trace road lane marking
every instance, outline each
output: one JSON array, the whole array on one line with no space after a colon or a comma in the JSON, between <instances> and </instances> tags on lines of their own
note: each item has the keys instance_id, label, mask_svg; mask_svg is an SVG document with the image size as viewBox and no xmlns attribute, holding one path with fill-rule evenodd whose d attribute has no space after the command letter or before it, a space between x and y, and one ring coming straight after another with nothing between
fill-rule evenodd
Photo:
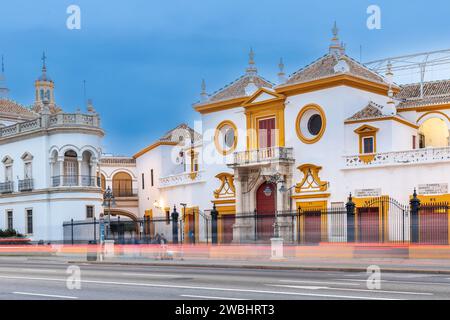
<instances>
[{"instance_id":1,"label":"road lane marking","mask_svg":"<svg viewBox=\"0 0 450 320\"><path fill-rule=\"evenodd\" d=\"M207 299L225 300L249 300L247 299L237 298L219 297L214 296L209 296L191 295L179 295L182 297L198 298Z\"/></svg>"},{"instance_id":2,"label":"road lane marking","mask_svg":"<svg viewBox=\"0 0 450 320\"><path fill-rule=\"evenodd\" d=\"M137 273L121 273L122 275L131 276L140 276L157 277L164 277L177 278L181 277L179 275L165 274L155 274Z\"/></svg>"},{"instance_id":3,"label":"road lane marking","mask_svg":"<svg viewBox=\"0 0 450 320\"><path fill-rule=\"evenodd\" d=\"M358 286L361 284L356 283L352 283L334 282L318 281L300 280L279 280L280 282L295 283L307 283L318 284L343 285L354 286ZM347 278L346 280L348 281Z\"/></svg>"},{"instance_id":4,"label":"road lane marking","mask_svg":"<svg viewBox=\"0 0 450 320\"><path fill-rule=\"evenodd\" d=\"M66 299L78 299L78 297L70 296L59 295L45 294L38 293L22 292L13 292L13 294L22 295L36 296L47 297L59 298Z\"/></svg>"},{"instance_id":5,"label":"road lane marking","mask_svg":"<svg viewBox=\"0 0 450 320\"><path fill-rule=\"evenodd\" d=\"M188 286L160 284L137 283L91 280L79 280L83 283L88 283L110 285L119 285L130 286L147 287L164 288L187 289L219 291L234 292L243 292L256 293L269 294L290 295L307 296L331 298L353 299L374 300L399 300L390 298L376 297L348 296L344 295L309 293L274 291L265 290L245 289L226 288L214 287ZM13 280L12 279L32 280L41 281L53 281L66 282L66 279L54 278L27 277L9 276L4 276L0 275L0 278Z\"/></svg>"},{"instance_id":6,"label":"road lane marking","mask_svg":"<svg viewBox=\"0 0 450 320\"><path fill-rule=\"evenodd\" d=\"M450 282L446 283L438 282L429 282L411 281L393 280L380 280L380 282L385 283L394 283L409 284L413 284L432 285L450 285ZM366 282L368 281L366 280L357 280L355 279L351 281ZM341 279L337 279L335 280L339 280ZM448 279L450 279L449 277Z\"/></svg>"},{"instance_id":7,"label":"road lane marking","mask_svg":"<svg viewBox=\"0 0 450 320\"><path fill-rule=\"evenodd\" d=\"M53 273L58 272L63 273L66 271L64 270L58 270L42 269L34 269L28 268L30 269L24 268L22 269L20 269L20 271L29 272L42 272Z\"/></svg>"},{"instance_id":8,"label":"road lane marking","mask_svg":"<svg viewBox=\"0 0 450 320\"><path fill-rule=\"evenodd\" d=\"M368 289L363 289L343 288L337 288L323 287L329 290L349 291L366 292L388 293L398 294L419 295L433 295L433 293L424 293L412 292L394 291L380 290L376 289L372 290ZM266 285L271 286L282 287L293 288L297 288L301 289L306 288L302 286L288 285L287 285L266 284Z\"/></svg>"}]
</instances>

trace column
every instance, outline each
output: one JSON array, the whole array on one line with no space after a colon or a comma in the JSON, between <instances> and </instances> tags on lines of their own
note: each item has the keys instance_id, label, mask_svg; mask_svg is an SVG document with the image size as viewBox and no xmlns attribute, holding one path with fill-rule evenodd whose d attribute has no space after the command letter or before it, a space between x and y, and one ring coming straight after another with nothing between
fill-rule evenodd
<instances>
[{"instance_id":1,"label":"column","mask_svg":"<svg viewBox=\"0 0 450 320\"><path fill-rule=\"evenodd\" d=\"M59 166L59 186L63 186L64 180L64 157L60 158L58 158Z\"/></svg>"},{"instance_id":2,"label":"column","mask_svg":"<svg viewBox=\"0 0 450 320\"><path fill-rule=\"evenodd\" d=\"M77 183L77 185L81 187L82 185L81 168L82 170L82 158L77 158L78 169L77 176L74 178L78 180Z\"/></svg>"}]
</instances>

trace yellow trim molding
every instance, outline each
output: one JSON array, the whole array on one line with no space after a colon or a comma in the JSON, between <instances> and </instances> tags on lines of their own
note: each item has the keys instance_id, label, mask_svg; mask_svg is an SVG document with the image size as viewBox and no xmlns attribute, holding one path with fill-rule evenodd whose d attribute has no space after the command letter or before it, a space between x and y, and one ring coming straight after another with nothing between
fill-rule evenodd
<instances>
[{"instance_id":1,"label":"yellow trim molding","mask_svg":"<svg viewBox=\"0 0 450 320\"><path fill-rule=\"evenodd\" d=\"M232 121L228 120L224 120L216 127L214 139L215 146L218 152L222 154L223 155L227 155L234 151L236 149L238 140L238 131L236 126ZM228 125L232 127L234 131L234 141L233 145L230 149L226 150L222 149L220 144L219 141L220 131L222 127L226 126L227 125Z\"/></svg>"},{"instance_id":2,"label":"yellow trim molding","mask_svg":"<svg viewBox=\"0 0 450 320\"><path fill-rule=\"evenodd\" d=\"M386 96L388 96L389 85L372 81L351 75L344 74L334 76L301 83L285 85L276 88L275 91L288 96L296 95L302 93L314 91L332 87L344 85L370 92ZM400 88L396 86L392 87L394 94L399 93Z\"/></svg>"},{"instance_id":3,"label":"yellow trim molding","mask_svg":"<svg viewBox=\"0 0 450 320\"><path fill-rule=\"evenodd\" d=\"M420 120L426 116L432 114L438 114L443 116L449 121L450 121L450 117L444 113L439 111L431 111L427 112L423 114L418 118L417 122L418 124Z\"/></svg>"},{"instance_id":4,"label":"yellow trim molding","mask_svg":"<svg viewBox=\"0 0 450 320\"><path fill-rule=\"evenodd\" d=\"M301 109L301 110L297 116L295 124L297 136L303 143L308 144L312 144L320 140L322 137L325 131L326 127L326 118L324 110L318 105L316 104L309 104L305 106ZM302 132L301 131L300 127L300 123L305 113L310 110L314 110L318 112L321 117L322 121L322 126L318 134L312 138L306 138Z\"/></svg>"},{"instance_id":5,"label":"yellow trim molding","mask_svg":"<svg viewBox=\"0 0 450 320\"><path fill-rule=\"evenodd\" d=\"M359 135L359 154L360 154L359 158L365 163L369 163L374 159L376 151L376 136L379 129L375 127L366 124L354 130L355 133ZM367 154L363 153L363 139L366 137L373 137L373 153L369 153Z\"/></svg>"},{"instance_id":6,"label":"yellow trim molding","mask_svg":"<svg viewBox=\"0 0 450 320\"><path fill-rule=\"evenodd\" d=\"M408 126L412 128L417 129L419 128L419 126L404 119L394 116L387 116L389 117L373 118L365 119L351 120L347 120L343 123L348 124L363 123L381 121L386 121L391 120Z\"/></svg>"},{"instance_id":7,"label":"yellow trim molding","mask_svg":"<svg viewBox=\"0 0 450 320\"><path fill-rule=\"evenodd\" d=\"M235 197L234 175L229 173L220 173L215 177L220 180L221 184L220 187L213 192L216 199L218 198L231 197Z\"/></svg>"},{"instance_id":8,"label":"yellow trim molding","mask_svg":"<svg viewBox=\"0 0 450 320\"><path fill-rule=\"evenodd\" d=\"M295 189L296 193L306 192L311 191L317 191L322 192L328 189L328 181L322 181L319 176L319 171L323 168L312 164L303 164L296 169L300 170L303 174L303 178L300 183L296 184Z\"/></svg>"},{"instance_id":9,"label":"yellow trim molding","mask_svg":"<svg viewBox=\"0 0 450 320\"><path fill-rule=\"evenodd\" d=\"M285 127L284 110L285 108L284 99L272 99L259 102L254 105L246 105L245 110L247 126L247 150L259 149L259 142L258 121L271 118L275 118L275 128L276 132L275 141L275 146L284 147L285 143Z\"/></svg>"},{"instance_id":10,"label":"yellow trim molding","mask_svg":"<svg viewBox=\"0 0 450 320\"><path fill-rule=\"evenodd\" d=\"M300 200L304 199L308 199L325 198L329 198L331 194L329 193L317 193L319 194L314 194L296 195L292 195L291 198L294 199Z\"/></svg>"},{"instance_id":11,"label":"yellow trim molding","mask_svg":"<svg viewBox=\"0 0 450 320\"><path fill-rule=\"evenodd\" d=\"M178 144L178 142L164 141L160 141L156 142L143 149L134 155L133 158L137 158L154 149L159 146L165 145L170 146L174 146Z\"/></svg>"},{"instance_id":12,"label":"yellow trim molding","mask_svg":"<svg viewBox=\"0 0 450 320\"><path fill-rule=\"evenodd\" d=\"M427 105L412 107L402 108L397 110L397 112L405 112L412 111L421 112L439 110L443 110L450 109L450 104L448 103L443 103L445 104Z\"/></svg>"},{"instance_id":13,"label":"yellow trim molding","mask_svg":"<svg viewBox=\"0 0 450 320\"><path fill-rule=\"evenodd\" d=\"M209 103L194 106L194 109L200 113L203 114L226 110L233 108L239 107L249 98L247 97L238 97L240 98L236 98Z\"/></svg>"}]
</instances>

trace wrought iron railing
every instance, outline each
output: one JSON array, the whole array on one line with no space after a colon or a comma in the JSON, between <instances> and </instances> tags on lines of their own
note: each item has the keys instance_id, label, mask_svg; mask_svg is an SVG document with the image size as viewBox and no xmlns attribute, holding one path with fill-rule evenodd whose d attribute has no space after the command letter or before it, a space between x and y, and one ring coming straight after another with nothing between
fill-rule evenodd
<instances>
[{"instance_id":1,"label":"wrought iron railing","mask_svg":"<svg viewBox=\"0 0 450 320\"><path fill-rule=\"evenodd\" d=\"M19 180L18 186L18 190L22 192L26 191L30 191L33 190L34 185L33 181L34 183L33 179L22 179L24 180Z\"/></svg>"},{"instance_id":2,"label":"wrought iron railing","mask_svg":"<svg viewBox=\"0 0 450 320\"><path fill-rule=\"evenodd\" d=\"M233 163L230 165L241 165L254 164L266 162L279 161L294 161L293 154L293 148L279 147L272 147L268 148L258 149L238 152L234 153Z\"/></svg>"},{"instance_id":3,"label":"wrought iron railing","mask_svg":"<svg viewBox=\"0 0 450 320\"><path fill-rule=\"evenodd\" d=\"M7 182L0 183L0 192L1 194L12 193L14 190L14 182L12 181L5 181Z\"/></svg>"}]
</instances>

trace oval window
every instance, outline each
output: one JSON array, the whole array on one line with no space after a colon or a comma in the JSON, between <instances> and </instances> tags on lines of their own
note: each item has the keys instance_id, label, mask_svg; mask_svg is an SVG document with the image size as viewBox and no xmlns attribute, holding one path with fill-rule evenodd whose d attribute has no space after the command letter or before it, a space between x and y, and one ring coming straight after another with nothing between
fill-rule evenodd
<instances>
[{"instance_id":1,"label":"oval window","mask_svg":"<svg viewBox=\"0 0 450 320\"><path fill-rule=\"evenodd\" d=\"M321 130L322 126L322 119L320 115L318 114L314 114L309 118L307 126L310 134L315 136L319 134Z\"/></svg>"},{"instance_id":2,"label":"oval window","mask_svg":"<svg viewBox=\"0 0 450 320\"><path fill-rule=\"evenodd\" d=\"M296 132L299 139L303 142L309 144L314 143L320 140L323 135L325 131L326 125L326 119L325 114L323 110L320 106L314 104L310 104L302 108L297 116L296 123Z\"/></svg>"},{"instance_id":3,"label":"oval window","mask_svg":"<svg viewBox=\"0 0 450 320\"><path fill-rule=\"evenodd\" d=\"M215 142L217 150L224 155L226 155L234 151L236 147L237 143L237 134L236 130L237 130L235 125L229 121L224 121L217 127L215 137Z\"/></svg>"}]
</instances>

